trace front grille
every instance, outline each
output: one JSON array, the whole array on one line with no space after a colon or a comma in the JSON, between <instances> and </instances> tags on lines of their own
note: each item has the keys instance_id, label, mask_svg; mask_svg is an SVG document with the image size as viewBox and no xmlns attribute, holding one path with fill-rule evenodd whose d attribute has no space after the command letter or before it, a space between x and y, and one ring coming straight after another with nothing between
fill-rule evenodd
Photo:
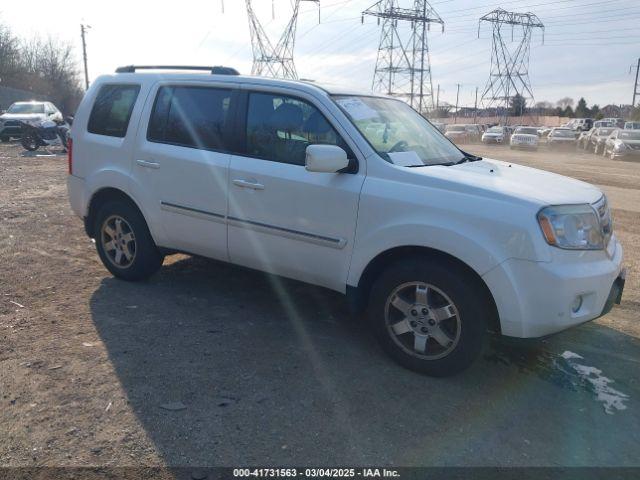
<instances>
[{"instance_id":1,"label":"front grille","mask_svg":"<svg viewBox=\"0 0 640 480\"><path fill-rule=\"evenodd\" d=\"M607 245L612 234L613 228L613 224L610 210L607 199L605 195L603 195L600 200L593 204L593 206L598 214L600 226L605 240L605 245Z\"/></svg>"}]
</instances>

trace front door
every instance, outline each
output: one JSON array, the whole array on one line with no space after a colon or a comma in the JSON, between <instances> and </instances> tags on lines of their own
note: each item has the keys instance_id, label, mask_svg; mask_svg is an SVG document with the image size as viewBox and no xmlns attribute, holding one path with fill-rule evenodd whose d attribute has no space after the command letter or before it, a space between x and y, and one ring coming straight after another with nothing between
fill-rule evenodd
<instances>
[{"instance_id":1,"label":"front door","mask_svg":"<svg viewBox=\"0 0 640 480\"><path fill-rule=\"evenodd\" d=\"M249 92L246 120L243 124L246 135L244 154L232 156L229 174L229 204L228 223L229 255L232 262L273 273L344 291L354 239L358 209L359 194L364 180L364 169L357 170L357 160L352 173L316 173L305 170L305 150L312 142L339 145L354 159L352 150L322 112L309 99L295 98L281 93Z\"/></svg>"}]
</instances>

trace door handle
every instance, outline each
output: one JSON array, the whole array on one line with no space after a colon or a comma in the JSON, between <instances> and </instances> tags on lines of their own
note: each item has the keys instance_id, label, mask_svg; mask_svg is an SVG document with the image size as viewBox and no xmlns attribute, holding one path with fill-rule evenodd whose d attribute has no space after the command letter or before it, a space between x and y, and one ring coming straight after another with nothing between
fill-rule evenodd
<instances>
[{"instance_id":1,"label":"door handle","mask_svg":"<svg viewBox=\"0 0 640 480\"><path fill-rule=\"evenodd\" d=\"M263 184L258 183L239 179L233 179L233 184L239 187L244 188L249 188L257 190L262 190L265 188Z\"/></svg>"},{"instance_id":2,"label":"door handle","mask_svg":"<svg viewBox=\"0 0 640 480\"><path fill-rule=\"evenodd\" d=\"M141 160L136 160L136 162L139 166L148 168L159 169L161 165L157 162Z\"/></svg>"}]
</instances>

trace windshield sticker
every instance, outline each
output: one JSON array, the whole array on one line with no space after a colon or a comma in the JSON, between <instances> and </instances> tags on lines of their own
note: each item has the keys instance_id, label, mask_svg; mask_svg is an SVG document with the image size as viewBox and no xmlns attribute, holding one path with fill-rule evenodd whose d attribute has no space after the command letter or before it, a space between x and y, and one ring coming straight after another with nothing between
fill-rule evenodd
<instances>
[{"instance_id":1,"label":"windshield sticker","mask_svg":"<svg viewBox=\"0 0 640 480\"><path fill-rule=\"evenodd\" d=\"M378 112L367 105L358 98L343 98L336 100L338 104L347 111L354 121L357 121L369 119L378 118L379 116Z\"/></svg>"},{"instance_id":2,"label":"windshield sticker","mask_svg":"<svg viewBox=\"0 0 640 480\"><path fill-rule=\"evenodd\" d=\"M387 154L392 163L399 166L404 166L406 167L420 165L424 165L424 163L415 151L408 151L406 152L390 152Z\"/></svg>"}]
</instances>

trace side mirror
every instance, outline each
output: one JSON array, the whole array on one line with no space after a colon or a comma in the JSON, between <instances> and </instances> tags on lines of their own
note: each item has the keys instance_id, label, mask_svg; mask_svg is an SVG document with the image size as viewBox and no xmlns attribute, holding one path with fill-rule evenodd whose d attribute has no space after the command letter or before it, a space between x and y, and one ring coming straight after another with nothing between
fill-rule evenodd
<instances>
[{"instance_id":1,"label":"side mirror","mask_svg":"<svg viewBox=\"0 0 640 480\"><path fill-rule=\"evenodd\" d=\"M332 145L315 144L317 145L309 145L306 149L306 153L305 166L307 171L325 173L337 173L346 168L350 165L346 152L340 147Z\"/></svg>"}]
</instances>

